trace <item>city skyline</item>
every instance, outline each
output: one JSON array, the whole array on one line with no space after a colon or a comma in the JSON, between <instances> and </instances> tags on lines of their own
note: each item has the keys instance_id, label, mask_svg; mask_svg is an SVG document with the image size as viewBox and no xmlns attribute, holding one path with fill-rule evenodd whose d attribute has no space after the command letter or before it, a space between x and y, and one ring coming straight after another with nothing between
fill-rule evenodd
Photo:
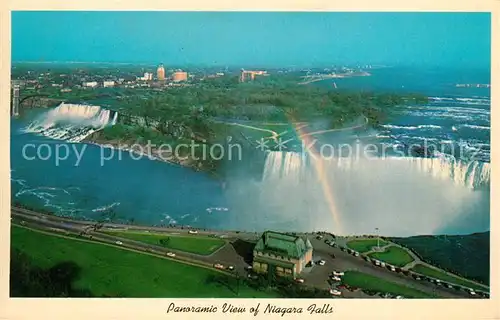
<instances>
[{"instance_id":1,"label":"city skyline","mask_svg":"<svg viewBox=\"0 0 500 320\"><path fill-rule=\"evenodd\" d=\"M486 13L294 13L280 12L21 12L12 12L12 60L18 62L24 61L35 62L51 61L58 62L153 64L178 65L199 65L283 67L288 66L305 67L350 64L381 64L388 65L490 67L490 14ZM68 27L60 28L61 23Z\"/></svg>"}]
</instances>

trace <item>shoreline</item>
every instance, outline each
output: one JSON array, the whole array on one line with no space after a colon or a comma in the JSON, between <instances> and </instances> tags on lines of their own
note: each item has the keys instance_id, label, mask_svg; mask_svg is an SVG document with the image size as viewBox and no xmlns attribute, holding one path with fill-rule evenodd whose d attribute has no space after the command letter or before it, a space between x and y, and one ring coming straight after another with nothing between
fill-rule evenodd
<instances>
[{"instance_id":1,"label":"shoreline","mask_svg":"<svg viewBox=\"0 0 500 320\"><path fill-rule=\"evenodd\" d=\"M189 157L186 157L186 159L181 159L174 157L171 152L166 158L159 150L152 148L147 152L145 152L146 146L137 143L131 144L133 145L140 146L142 150L138 150L131 148L127 147L123 147L119 141L115 141L111 140L107 141L99 141L99 139L93 139L89 138L92 134L89 136L84 138L80 143L89 144L98 146L102 148L108 148L116 150L129 152L131 154L140 155L142 159L146 159L152 161L157 161L171 165L183 168L189 169L195 172L205 173L211 177L222 181L222 177L215 172L211 171L204 170L191 161L191 163ZM97 131L93 133L100 132Z\"/></svg>"}]
</instances>

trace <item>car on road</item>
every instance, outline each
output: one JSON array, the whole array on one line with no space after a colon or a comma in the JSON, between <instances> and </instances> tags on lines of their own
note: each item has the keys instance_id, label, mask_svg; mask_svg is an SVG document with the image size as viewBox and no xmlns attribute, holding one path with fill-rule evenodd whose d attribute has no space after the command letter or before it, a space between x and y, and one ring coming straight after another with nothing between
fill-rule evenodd
<instances>
[{"instance_id":1,"label":"car on road","mask_svg":"<svg viewBox=\"0 0 500 320\"><path fill-rule=\"evenodd\" d=\"M304 283L304 279L300 278L298 278L294 280L298 283Z\"/></svg>"},{"instance_id":2,"label":"car on road","mask_svg":"<svg viewBox=\"0 0 500 320\"><path fill-rule=\"evenodd\" d=\"M330 289L330 294L337 296L340 296L342 294L341 291L333 289Z\"/></svg>"},{"instance_id":3,"label":"car on road","mask_svg":"<svg viewBox=\"0 0 500 320\"><path fill-rule=\"evenodd\" d=\"M318 265L323 266L327 263L326 262L325 260L319 260L317 263Z\"/></svg>"},{"instance_id":4,"label":"car on road","mask_svg":"<svg viewBox=\"0 0 500 320\"><path fill-rule=\"evenodd\" d=\"M176 256L175 253L170 252L169 251L166 255L170 257L175 257Z\"/></svg>"},{"instance_id":5,"label":"car on road","mask_svg":"<svg viewBox=\"0 0 500 320\"><path fill-rule=\"evenodd\" d=\"M196 234L199 232L196 230L189 230L189 232L187 233L192 234Z\"/></svg>"},{"instance_id":6,"label":"car on road","mask_svg":"<svg viewBox=\"0 0 500 320\"><path fill-rule=\"evenodd\" d=\"M234 266L231 265L227 267L228 270L233 271L234 270Z\"/></svg>"},{"instance_id":7,"label":"car on road","mask_svg":"<svg viewBox=\"0 0 500 320\"><path fill-rule=\"evenodd\" d=\"M333 270L332 275L337 276L344 276L344 272L340 272L334 271Z\"/></svg>"},{"instance_id":8,"label":"car on road","mask_svg":"<svg viewBox=\"0 0 500 320\"><path fill-rule=\"evenodd\" d=\"M120 245L122 245L124 243L120 241L116 241L115 244Z\"/></svg>"},{"instance_id":9,"label":"car on road","mask_svg":"<svg viewBox=\"0 0 500 320\"><path fill-rule=\"evenodd\" d=\"M219 269L224 269L224 266L222 264L216 263L218 264L214 264L214 268Z\"/></svg>"}]
</instances>

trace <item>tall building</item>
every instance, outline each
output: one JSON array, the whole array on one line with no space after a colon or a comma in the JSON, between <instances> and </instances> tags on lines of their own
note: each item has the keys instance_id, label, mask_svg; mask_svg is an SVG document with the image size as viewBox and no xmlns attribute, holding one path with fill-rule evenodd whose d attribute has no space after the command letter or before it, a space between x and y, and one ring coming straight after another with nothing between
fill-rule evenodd
<instances>
[{"instance_id":1,"label":"tall building","mask_svg":"<svg viewBox=\"0 0 500 320\"><path fill-rule=\"evenodd\" d=\"M265 231L255 246L253 253L253 271L260 273L265 273L272 272L279 276L286 276L295 278L300 273L301 273L307 264L312 261L313 248L309 239L291 235L269 231Z\"/></svg>"},{"instance_id":2,"label":"tall building","mask_svg":"<svg viewBox=\"0 0 500 320\"><path fill-rule=\"evenodd\" d=\"M173 73L172 78L174 82L187 81L188 77L188 76L187 72L179 71Z\"/></svg>"},{"instance_id":3,"label":"tall building","mask_svg":"<svg viewBox=\"0 0 500 320\"><path fill-rule=\"evenodd\" d=\"M18 84L14 84L12 91L13 91L12 98L12 104L11 115L14 116L19 116L19 105L20 87Z\"/></svg>"},{"instance_id":4,"label":"tall building","mask_svg":"<svg viewBox=\"0 0 500 320\"><path fill-rule=\"evenodd\" d=\"M165 80L165 70L163 64L160 64L157 70L157 79L161 81Z\"/></svg>"}]
</instances>

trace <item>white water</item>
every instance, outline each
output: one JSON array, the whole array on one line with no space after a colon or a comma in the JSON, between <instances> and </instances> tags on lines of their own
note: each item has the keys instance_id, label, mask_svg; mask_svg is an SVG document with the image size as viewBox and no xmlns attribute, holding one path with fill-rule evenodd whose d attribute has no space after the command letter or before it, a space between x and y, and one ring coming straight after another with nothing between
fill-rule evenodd
<instances>
[{"instance_id":1,"label":"white water","mask_svg":"<svg viewBox=\"0 0 500 320\"><path fill-rule=\"evenodd\" d=\"M473 162L467 163L450 159L430 158L399 158L355 159L347 158L325 159L323 165L324 173L319 177L313 167L315 160L302 154L290 152L269 152L266 158L262 181L251 183L246 180L229 181L228 197L238 199L244 197L248 200L230 203L232 211L238 214L228 216L228 226L245 225L245 229L252 230L271 229L287 231L294 230L322 230L345 234L373 234L376 227L386 236L408 236L426 234L455 233L469 233L488 230L489 223L488 191L478 187L489 183L490 168L488 163ZM330 194L333 198L334 208L325 199L325 182L329 187ZM335 220L340 221L340 226L335 224Z\"/></svg>"},{"instance_id":2,"label":"white water","mask_svg":"<svg viewBox=\"0 0 500 320\"><path fill-rule=\"evenodd\" d=\"M25 132L36 133L53 139L64 140L70 142L80 142L92 133L101 129L107 126L116 124L118 113L104 109L99 106L61 103L59 106L43 114L31 123L25 128Z\"/></svg>"},{"instance_id":3,"label":"white water","mask_svg":"<svg viewBox=\"0 0 500 320\"><path fill-rule=\"evenodd\" d=\"M325 159L326 166L333 171L342 170L359 170L359 164L361 160L364 166L369 166L375 170L385 168L389 169L394 165L394 170L399 169L417 173L432 178L451 181L458 185L473 189L488 185L490 181L490 163L475 161L468 162L457 160L452 157L438 157L432 158L410 157L400 157L372 158L360 159L343 157L332 159ZM281 178L290 174L298 178L303 177L306 171L310 170L308 158L303 154L291 152L276 152L269 152L266 161L263 176L263 180L267 180Z\"/></svg>"}]
</instances>

